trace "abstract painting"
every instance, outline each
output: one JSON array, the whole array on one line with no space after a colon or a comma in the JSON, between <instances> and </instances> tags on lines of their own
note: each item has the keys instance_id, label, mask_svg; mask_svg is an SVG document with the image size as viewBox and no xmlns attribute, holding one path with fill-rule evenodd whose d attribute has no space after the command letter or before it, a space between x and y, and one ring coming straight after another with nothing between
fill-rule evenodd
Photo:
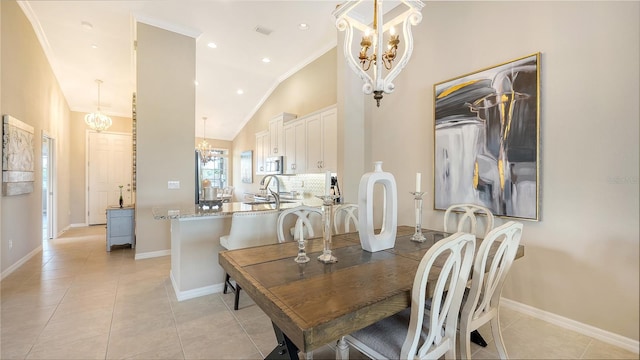
<instances>
[{"instance_id":1,"label":"abstract painting","mask_svg":"<svg viewBox=\"0 0 640 360\"><path fill-rule=\"evenodd\" d=\"M31 193L34 189L34 168L35 164L34 153L34 128L8 115L3 115L3 129L2 180L2 193L6 196L17 195Z\"/></svg>"},{"instance_id":2,"label":"abstract painting","mask_svg":"<svg viewBox=\"0 0 640 360\"><path fill-rule=\"evenodd\" d=\"M485 206L491 210L493 215L533 220L539 220L539 77L540 52L531 55L442 82L434 85L435 135L434 148L434 210L446 210L451 204L470 203Z\"/></svg>"}]
</instances>

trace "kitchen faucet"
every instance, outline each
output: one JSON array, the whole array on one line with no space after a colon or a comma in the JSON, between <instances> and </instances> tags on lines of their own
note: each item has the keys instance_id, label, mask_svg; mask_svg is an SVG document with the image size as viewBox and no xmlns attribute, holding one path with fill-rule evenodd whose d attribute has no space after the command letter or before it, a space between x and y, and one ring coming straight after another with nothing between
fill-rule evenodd
<instances>
[{"instance_id":1,"label":"kitchen faucet","mask_svg":"<svg viewBox=\"0 0 640 360\"><path fill-rule=\"evenodd\" d=\"M275 179L276 183L276 192L270 189L269 190L275 200L277 209L280 209L280 182L279 178L275 175L265 175L260 182L261 187L260 190L267 190L269 185L271 181L271 179Z\"/></svg>"}]
</instances>

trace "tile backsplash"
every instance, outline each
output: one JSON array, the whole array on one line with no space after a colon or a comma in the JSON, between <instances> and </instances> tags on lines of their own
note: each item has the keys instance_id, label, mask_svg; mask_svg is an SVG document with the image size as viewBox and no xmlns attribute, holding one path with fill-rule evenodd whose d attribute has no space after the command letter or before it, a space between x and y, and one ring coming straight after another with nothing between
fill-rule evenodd
<instances>
[{"instance_id":1,"label":"tile backsplash","mask_svg":"<svg viewBox=\"0 0 640 360\"><path fill-rule=\"evenodd\" d=\"M278 178L280 181L280 192L287 192L296 191L305 198L312 197L319 195L323 195L325 190L325 174L321 173L313 174L283 175L279 175ZM269 187L275 191L275 182L271 182Z\"/></svg>"}]
</instances>

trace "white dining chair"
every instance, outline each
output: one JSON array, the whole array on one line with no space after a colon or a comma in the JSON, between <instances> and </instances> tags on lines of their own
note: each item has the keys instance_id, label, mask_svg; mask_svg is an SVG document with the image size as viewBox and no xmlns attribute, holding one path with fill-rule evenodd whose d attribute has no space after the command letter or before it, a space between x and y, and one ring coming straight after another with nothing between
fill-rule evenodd
<instances>
[{"instance_id":1,"label":"white dining chair","mask_svg":"<svg viewBox=\"0 0 640 360\"><path fill-rule=\"evenodd\" d=\"M223 202L231 202L232 198L233 200L234 187L232 186L227 186L222 189L222 198Z\"/></svg>"},{"instance_id":2,"label":"white dining chair","mask_svg":"<svg viewBox=\"0 0 640 360\"><path fill-rule=\"evenodd\" d=\"M333 221L334 225L334 234L347 233L358 230L358 204L341 204L336 206L334 210L334 217ZM355 228L351 231L351 225Z\"/></svg>"},{"instance_id":3,"label":"white dining chair","mask_svg":"<svg viewBox=\"0 0 640 360\"><path fill-rule=\"evenodd\" d=\"M493 229L494 217L490 210L486 207L474 204L455 204L448 207L444 216L444 231L449 233L456 232L469 232L477 236L485 237L487 233ZM479 234L477 232L478 226L478 219L479 215L485 217L485 224L484 231ZM451 225L453 221L455 224Z\"/></svg>"},{"instance_id":4,"label":"white dining chair","mask_svg":"<svg viewBox=\"0 0 640 360\"><path fill-rule=\"evenodd\" d=\"M275 210L270 210L266 211L238 212L233 213L230 234L220 237L220 245L227 250L231 250L257 246L277 243L277 233L276 228L279 211ZM229 288L235 293L234 306L234 310L238 310L239 298L241 288L238 283L232 284L229 273L225 273L225 280L223 292L225 295Z\"/></svg>"},{"instance_id":5,"label":"white dining chair","mask_svg":"<svg viewBox=\"0 0 640 360\"><path fill-rule=\"evenodd\" d=\"M421 260L414 279L411 297L411 307L342 338L338 342L335 358L348 359L349 344L353 346L368 357L375 359L437 359L444 355L445 359L455 359L457 323L464 290L471 268L475 247L475 236L467 233L456 233L432 245ZM425 315L425 301L428 297L427 289L434 289L431 315ZM440 275L431 274L435 268Z\"/></svg>"},{"instance_id":6,"label":"white dining chair","mask_svg":"<svg viewBox=\"0 0 640 360\"><path fill-rule=\"evenodd\" d=\"M322 225L322 211L320 208L312 207L305 205L301 205L293 208L282 210L277 220L277 237L279 242L283 242L293 240L298 240L300 232L300 228L302 228L304 238L306 239L318 236L322 236L321 223ZM290 227L291 223L286 221L291 215L295 215L295 225Z\"/></svg>"},{"instance_id":7,"label":"white dining chair","mask_svg":"<svg viewBox=\"0 0 640 360\"><path fill-rule=\"evenodd\" d=\"M470 333L489 321L496 348L501 359L509 359L501 332L499 317L499 306L503 284L517 253L523 229L523 224L511 221L490 231L481 243L475 258L471 283L465 302L462 308L459 327L460 335L460 355L462 359L471 359ZM490 248L497 246L495 255L489 260Z\"/></svg>"},{"instance_id":8,"label":"white dining chair","mask_svg":"<svg viewBox=\"0 0 640 360\"><path fill-rule=\"evenodd\" d=\"M466 203L450 205L445 212L444 219L444 231L450 233L457 231L460 232L468 232L480 237L484 237L493 229L494 217L489 209L480 205ZM486 347L487 343L476 329L471 335L473 342L481 346ZM477 231L483 229L478 226L480 216L485 216L483 231Z\"/></svg>"}]
</instances>

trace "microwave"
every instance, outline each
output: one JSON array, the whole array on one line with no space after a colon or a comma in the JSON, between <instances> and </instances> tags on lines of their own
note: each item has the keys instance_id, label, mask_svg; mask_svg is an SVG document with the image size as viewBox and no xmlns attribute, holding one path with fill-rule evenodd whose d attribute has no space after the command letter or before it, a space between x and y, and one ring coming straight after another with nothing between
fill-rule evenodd
<instances>
[{"instance_id":1,"label":"microwave","mask_svg":"<svg viewBox=\"0 0 640 360\"><path fill-rule=\"evenodd\" d=\"M265 160L264 169L264 173L267 174L272 174L276 175L283 174L284 168L284 157L282 156L278 156L274 157L267 157Z\"/></svg>"}]
</instances>

